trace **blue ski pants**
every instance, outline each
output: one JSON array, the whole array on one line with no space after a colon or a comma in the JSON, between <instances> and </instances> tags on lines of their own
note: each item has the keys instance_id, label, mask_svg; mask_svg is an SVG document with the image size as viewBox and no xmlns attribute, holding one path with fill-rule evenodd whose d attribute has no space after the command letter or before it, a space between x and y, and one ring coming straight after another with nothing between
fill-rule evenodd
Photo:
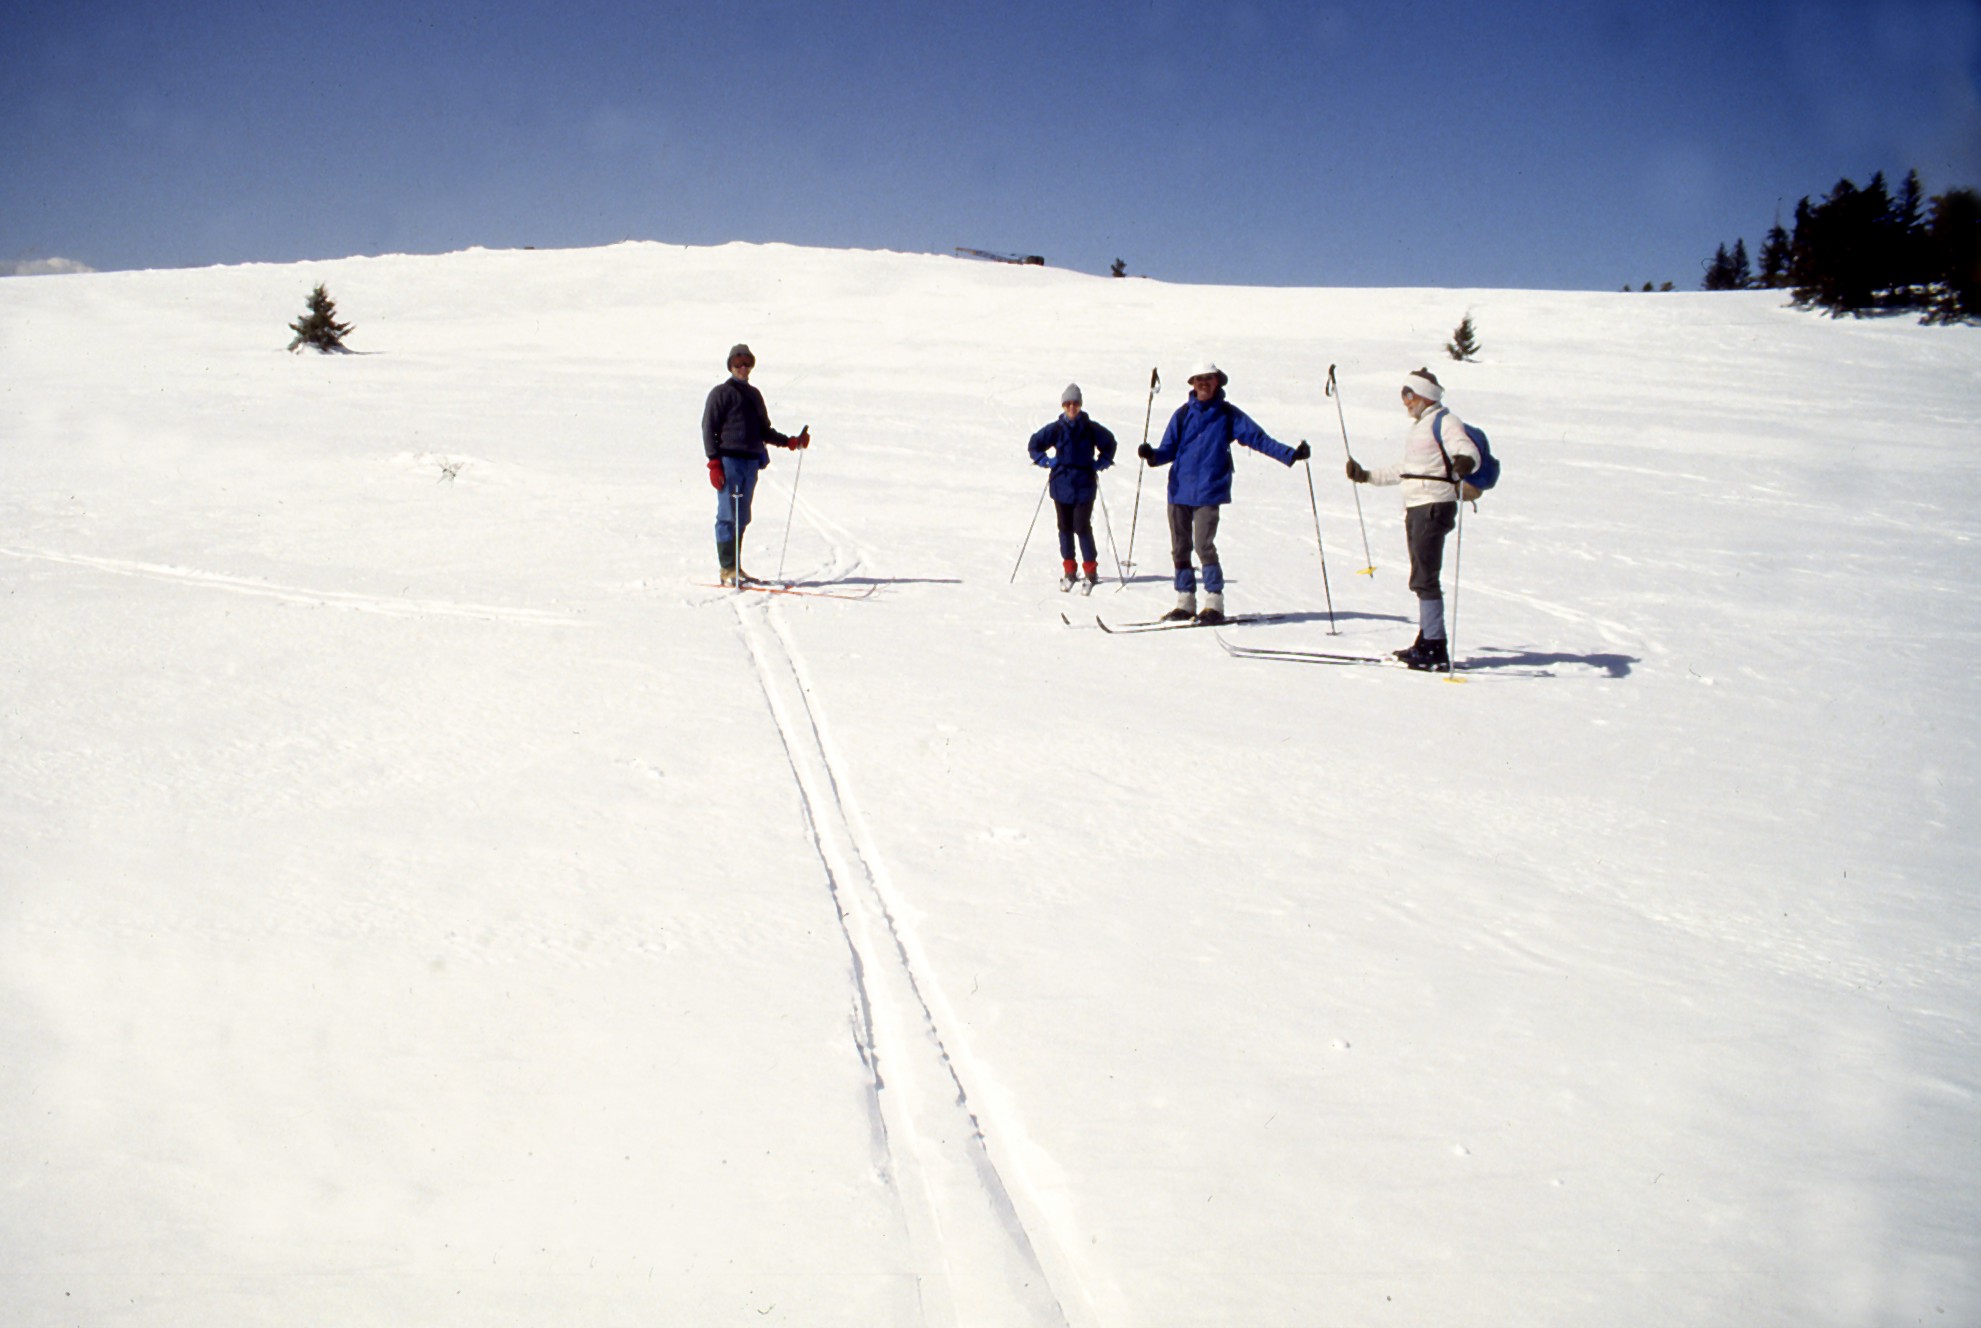
<instances>
[{"instance_id":1,"label":"blue ski pants","mask_svg":"<svg viewBox=\"0 0 1981 1328\"><path fill-rule=\"evenodd\" d=\"M750 522L752 502L761 467L757 459L722 456L725 485L717 497L715 535L719 556L724 567L733 567L742 534Z\"/></svg>"}]
</instances>

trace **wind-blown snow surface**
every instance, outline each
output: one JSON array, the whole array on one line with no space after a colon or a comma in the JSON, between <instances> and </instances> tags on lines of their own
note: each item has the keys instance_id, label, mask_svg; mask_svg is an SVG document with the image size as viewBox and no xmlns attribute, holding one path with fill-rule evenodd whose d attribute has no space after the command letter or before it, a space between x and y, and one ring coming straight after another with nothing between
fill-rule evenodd
<instances>
[{"instance_id":1,"label":"wind-blown snow surface","mask_svg":"<svg viewBox=\"0 0 1981 1328\"><path fill-rule=\"evenodd\" d=\"M12 280L0 286L0 1311L5 1324L1946 1325L1981 1321L1976 647L1981 335L1796 314L1775 296L1186 288L886 254L637 246ZM1104 513L1140 575L1086 599L1058 594L1048 512L1009 582L1042 482L1022 450L1072 379L1132 462L1155 365L1157 430L1199 356L1230 371L1233 398L1279 439L1313 441L1326 590L1306 476L1244 451L1221 540L1233 608L1295 615L1227 633L1250 644L1380 653L1412 635L1397 492L1362 489L1370 577L1324 372L1338 362L1348 436L1366 462L1400 447L1399 375L1429 362L1504 457L1506 480L1464 523L1456 637L1466 679L1227 658L1209 631L1108 637L1090 626L1167 608L1161 473L1110 472ZM698 414L733 341L751 341L774 420L818 442L767 471L746 561L865 599L717 592ZM286 356L286 327L327 282L358 356ZM1439 351L1469 309L1485 361L1454 366Z\"/></svg>"}]
</instances>

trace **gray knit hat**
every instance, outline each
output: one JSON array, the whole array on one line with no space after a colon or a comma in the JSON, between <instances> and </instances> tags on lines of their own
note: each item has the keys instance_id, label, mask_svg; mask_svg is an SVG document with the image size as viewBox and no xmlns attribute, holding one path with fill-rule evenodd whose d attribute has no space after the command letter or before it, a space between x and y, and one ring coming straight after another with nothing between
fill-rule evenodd
<instances>
[{"instance_id":1,"label":"gray knit hat","mask_svg":"<svg viewBox=\"0 0 1981 1328\"><path fill-rule=\"evenodd\" d=\"M1069 404L1083 404L1083 398L1081 390L1077 383L1070 383L1062 393L1060 400L1062 406Z\"/></svg>"},{"instance_id":2,"label":"gray knit hat","mask_svg":"<svg viewBox=\"0 0 1981 1328\"><path fill-rule=\"evenodd\" d=\"M730 350L724 367L732 365L739 359L746 360L754 365L756 358L748 345L743 343L737 343Z\"/></svg>"}]
</instances>

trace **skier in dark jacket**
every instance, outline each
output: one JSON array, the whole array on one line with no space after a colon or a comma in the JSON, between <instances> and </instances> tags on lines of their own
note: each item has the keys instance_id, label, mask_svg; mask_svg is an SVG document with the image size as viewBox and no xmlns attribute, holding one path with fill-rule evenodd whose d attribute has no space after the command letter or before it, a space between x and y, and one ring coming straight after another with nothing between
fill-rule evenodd
<instances>
[{"instance_id":1,"label":"skier in dark jacket","mask_svg":"<svg viewBox=\"0 0 1981 1328\"><path fill-rule=\"evenodd\" d=\"M1230 448L1235 441L1290 466L1311 454L1305 441L1293 449L1271 438L1224 396L1229 377L1208 360L1194 369L1188 379L1193 396L1172 415L1158 447L1142 444L1137 453L1151 466L1170 465L1168 511L1178 604L1163 619L1215 623L1225 621L1223 594L1224 576L1215 545L1221 506L1230 502L1234 468ZM1197 607L1192 552L1203 569L1205 601L1201 612Z\"/></svg>"},{"instance_id":2,"label":"skier in dark jacket","mask_svg":"<svg viewBox=\"0 0 1981 1328\"><path fill-rule=\"evenodd\" d=\"M748 381L756 359L747 344L732 346L727 364L732 376L709 392L701 425L710 481L719 494L715 531L721 583L728 586L749 579L740 566L739 555L743 533L750 521L752 501L760 470L769 465L767 442L794 450L810 446L808 425L794 438L772 428L761 392Z\"/></svg>"},{"instance_id":3,"label":"skier in dark jacket","mask_svg":"<svg viewBox=\"0 0 1981 1328\"><path fill-rule=\"evenodd\" d=\"M1092 510L1099 492L1098 472L1112 466L1117 445L1113 434L1085 413L1079 385L1070 383L1061 396L1062 416L1031 435L1027 450L1036 465L1050 468L1049 491L1055 506L1063 571L1059 589L1069 591L1075 583L1075 542L1078 538L1080 582L1084 593L1090 593L1097 583L1097 549L1091 522Z\"/></svg>"}]
</instances>

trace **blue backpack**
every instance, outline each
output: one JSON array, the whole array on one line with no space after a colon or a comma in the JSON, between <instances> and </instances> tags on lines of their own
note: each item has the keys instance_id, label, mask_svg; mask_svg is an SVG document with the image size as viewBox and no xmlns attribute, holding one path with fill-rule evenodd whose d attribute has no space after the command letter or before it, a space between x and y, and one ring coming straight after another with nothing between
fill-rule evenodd
<instances>
[{"instance_id":1,"label":"blue backpack","mask_svg":"<svg viewBox=\"0 0 1981 1328\"><path fill-rule=\"evenodd\" d=\"M1474 499L1480 494L1495 487L1500 475L1500 464L1491 451L1487 436L1484 431L1467 422L1463 427L1480 454L1480 463L1476 469L1457 483L1478 492L1467 496ZM1441 433L1441 422L1448 412L1441 409L1433 419L1433 434L1441 452L1445 454L1446 467L1448 476L1451 468L1450 456L1445 451Z\"/></svg>"}]
</instances>

